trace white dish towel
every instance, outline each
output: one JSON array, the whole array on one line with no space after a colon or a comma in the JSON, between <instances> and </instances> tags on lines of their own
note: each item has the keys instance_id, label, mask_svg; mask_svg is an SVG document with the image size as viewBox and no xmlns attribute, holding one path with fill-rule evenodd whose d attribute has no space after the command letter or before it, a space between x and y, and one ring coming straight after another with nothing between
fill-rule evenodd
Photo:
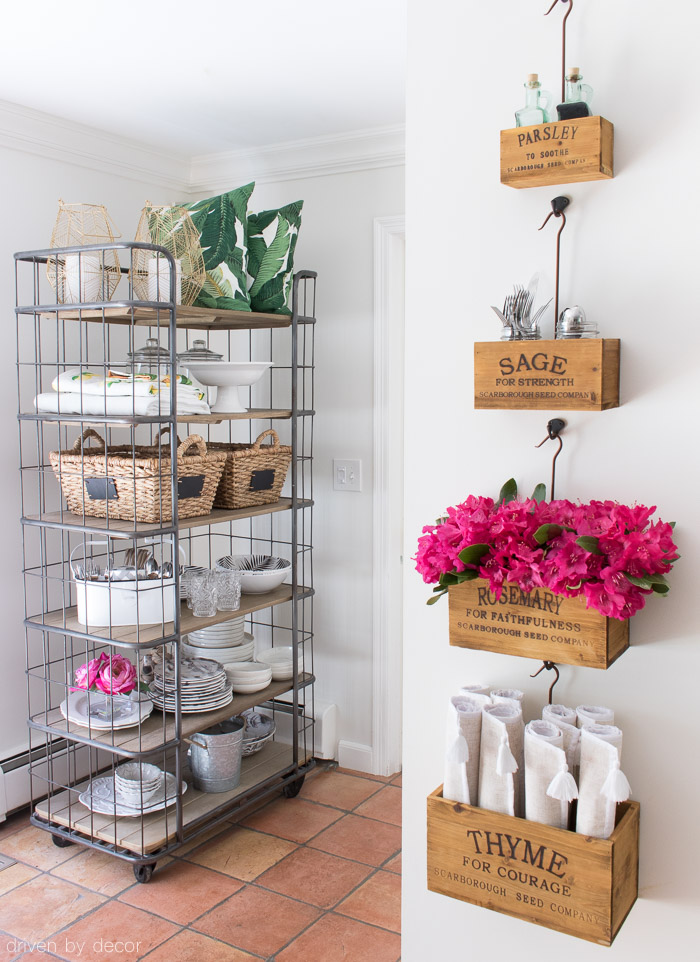
<instances>
[{"instance_id":1,"label":"white dish towel","mask_svg":"<svg viewBox=\"0 0 700 962\"><path fill-rule=\"evenodd\" d=\"M568 828L570 803L578 794L576 783L569 770L563 745L563 733L553 722L542 720L533 720L526 725L524 731L525 793L525 818L530 820L562 829Z\"/></svg>"},{"instance_id":2,"label":"white dish towel","mask_svg":"<svg viewBox=\"0 0 700 962\"><path fill-rule=\"evenodd\" d=\"M523 720L522 711L517 703L504 702L484 707L482 717L480 764L479 775L479 807L504 814L522 816L524 812L524 769Z\"/></svg>"},{"instance_id":3,"label":"white dish towel","mask_svg":"<svg viewBox=\"0 0 700 962\"><path fill-rule=\"evenodd\" d=\"M522 700L524 696L524 692L516 689L493 689L490 693L492 704L505 703L511 703L521 707Z\"/></svg>"},{"instance_id":4,"label":"white dish towel","mask_svg":"<svg viewBox=\"0 0 700 962\"><path fill-rule=\"evenodd\" d=\"M455 801L476 805L478 797L479 763L481 736L483 696L467 697L469 696L452 696L448 709L446 757L443 790L443 797Z\"/></svg>"},{"instance_id":5,"label":"white dish towel","mask_svg":"<svg viewBox=\"0 0 700 962\"><path fill-rule=\"evenodd\" d=\"M460 687L459 694L468 696L477 695L488 695L489 693L490 685L484 685L480 683L468 685Z\"/></svg>"},{"instance_id":6,"label":"white dish towel","mask_svg":"<svg viewBox=\"0 0 700 962\"><path fill-rule=\"evenodd\" d=\"M584 728L593 725L614 725L614 710L603 706L581 705L576 708L577 722L577 727Z\"/></svg>"},{"instance_id":7,"label":"white dish towel","mask_svg":"<svg viewBox=\"0 0 700 962\"><path fill-rule=\"evenodd\" d=\"M581 729L577 727L577 711L562 705L548 705L543 707L542 716L543 720L551 722L561 730L563 737L563 747L566 754L567 765L570 772L576 777L579 765Z\"/></svg>"},{"instance_id":8,"label":"white dish towel","mask_svg":"<svg viewBox=\"0 0 700 962\"><path fill-rule=\"evenodd\" d=\"M593 725L583 728L581 735L581 753L576 832L598 838L607 838L612 834L615 824L616 804L630 797L630 786L620 767L622 740L622 731L613 725Z\"/></svg>"}]
</instances>

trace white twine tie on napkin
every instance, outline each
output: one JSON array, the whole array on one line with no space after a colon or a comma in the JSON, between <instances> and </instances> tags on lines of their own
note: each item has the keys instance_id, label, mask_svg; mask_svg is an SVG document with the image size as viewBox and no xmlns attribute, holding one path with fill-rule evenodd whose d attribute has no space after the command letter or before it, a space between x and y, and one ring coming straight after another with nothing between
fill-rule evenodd
<instances>
[{"instance_id":1,"label":"white twine tie on napkin","mask_svg":"<svg viewBox=\"0 0 700 962\"><path fill-rule=\"evenodd\" d=\"M576 708L577 721L576 723L579 728L589 727L592 725L614 725L614 710L603 706L581 705Z\"/></svg>"},{"instance_id":2,"label":"white twine tie on napkin","mask_svg":"<svg viewBox=\"0 0 700 962\"><path fill-rule=\"evenodd\" d=\"M516 689L493 689L490 693L492 704L507 703L512 703L517 707L521 707L522 700L524 696L524 692Z\"/></svg>"},{"instance_id":3,"label":"white twine tie on napkin","mask_svg":"<svg viewBox=\"0 0 700 962\"><path fill-rule=\"evenodd\" d=\"M578 794L576 783L567 765L562 732L554 723L543 720L533 720L526 725L524 731L525 787L525 819L563 829L568 827L570 803Z\"/></svg>"},{"instance_id":4,"label":"white twine tie on napkin","mask_svg":"<svg viewBox=\"0 0 700 962\"><path fill-rule=\"evenodd\" d=\"M548 705L543 707L542 718L556 725L563 734L563 746L566 756L567 766L572 775L576 776L579 765L581 729L576 726L577 718L576 710L560 705Z\"/></svg>"},{"instance_id":5,"label":"white twine tie on napkin","mask_svg":"<svg viewBox=\"0 0 700 962\"><path fill-rule=\"evenodd\" d=\"M524 808L524 756L522 711L517 703L505 702L484 707L482 712L481 751L479 775L479 806L485 809L510 815L522 816Z\"/></svg>"},{"instance_id":6,"label":"white twine tie on napkin","mask_svg":"<svg viewBox=\"0 0 700 962\"><path fill-rule=\"evenodd\" d=\"M620 767L622 740L622 731L613 725L593 725L583 729L581 735L581 755L578 804L576 826L576 832L598 838L609 838L614 829L617 803L628 799L630 795L630 786Z\"/></svg>"},{"instance_id":7,"label":"white twine tie on napkin","mask_svg":"<svg viewBox=\"0 0 700 962\"><path fill-rule=\"evenodd\" d=\"M482 720L481 716L483 696L470 697L464 696L453 696L449 703L447 728L447 746L443 792L443 798L468 804L476 804L478 796L479 764Z\"/></svg>"}]
</instances>

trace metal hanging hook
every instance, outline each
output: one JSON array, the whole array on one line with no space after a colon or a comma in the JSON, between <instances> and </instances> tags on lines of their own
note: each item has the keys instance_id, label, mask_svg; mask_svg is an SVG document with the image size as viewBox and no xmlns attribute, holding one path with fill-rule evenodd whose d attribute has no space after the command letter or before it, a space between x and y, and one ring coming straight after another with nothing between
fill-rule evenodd
<instances>
[{"instance_id":1,"label":"metal hanging hook","mask_svg":"<svg viewBox=\"0 0 700 962\"><path fill-rule=\"evenodd\" d=\"M548 704L552 706L553 700L553 691L555 686L559 680L560 674L559 670L555 663L548 661L544 661L541 668L529 677L535 678L544 670L553 670L556 676L549 689L548 698Z\"/></svg>"},{"instance_id":2,"label":"metal hanging hook","mask_svg":"<svg viewBox=\"0 0 700 962\"><path fill-rule=\"evenodd\" d=\"M562 222L557 234L556 245L555 272L555 303L554 312L555 318L554 337L556 340L557 336L559 313L559 289L560 267L560 243L561 235L566 225L566 218L564 211L569 205L571 201L569 197L562 195L554 198L551 202L552 209L541 226L538 230L542 230L552 216L560 218Z\"/></svg>"},{"instance_id":3,"label":"metal hanging hook","mask_svg":"<svg viewBox=\"0 0 700 962\"><path fill-rule=\"evenodd\" d=\"M547 437L535 447L539 448L548 440L558 440L559 446L553 458L550 489L550 500L554 500L556 463L563 446L563 441L560 435L566 425L566 421L560 418L553 418L547 424Z\"/></svg>"},{"instance_id":4,"label":"metal hanging hook","mask_svg":"<svg viewBox=\"0 0 700 962\"><path fill-rule=\"evenodd\" d=\"M573 0L562 0L562 2L568 3L568 9L563 19L562 28L562 69L561 92L561 102L565 102L565 86L566 64L566 22L572 11L573 5ZM548 10L545 15L546 16L553 11L559 0L554 0L551 6Z\"/></svg>"}]
</instances>

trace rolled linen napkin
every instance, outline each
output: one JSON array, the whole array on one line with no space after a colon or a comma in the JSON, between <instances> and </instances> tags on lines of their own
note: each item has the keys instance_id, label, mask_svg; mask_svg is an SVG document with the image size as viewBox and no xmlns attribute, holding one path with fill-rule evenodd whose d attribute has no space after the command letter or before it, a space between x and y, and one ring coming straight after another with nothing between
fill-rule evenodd
<instances>
[{"instance_id":1,"label":"rolled linen napkin","mask_svg":"<svg viewBox=\"0 0 700 962\"><path fill-rule=\"evenodd\" d=\"M469 804L476 804L478 797L479 765L482 718L482 701L464 696L453 696L449 703L447 728L447 747L443 793L444 798Z\"/></svg>"},{"instance_id":2,"label":"rolled linen napkin","mask_svg":"<svg viewBox=\"0 0 700 962\"><path fill-rule=\"evenodd\" d=\"M577 724L579 728L589 727L592 725L614 725L614 711L604 706L581 705L576 708Z\"/></svg>"},{"instance_id":3,"label":"rolled linen napkin","mask_svg":"<svg viewBox=\"0 0 700 962\"><path fill-rule=\"evenodd\" d=\"M476 684L462 686L459 691L460 695L464 695L471 696L476 694L481 695L489 695L490 685Z\"/></svg>"},{"instance_id":4,"label":"rolled linen napkin","mask_svg":"<svg viewBox=\"0 0 700 962\"><path fill-rule=\"evenodd\" d=\"M561 705L548 705L543 708L542 715L543 719L556 725L563 734L563 748L565 752L568 769L575 778L578 773L580 750L581 729L576 726L576 711Z\"/></svg>"},{"instance_id":5,"label":"rolled linen napkin","mask_svg":"<svg viewBox=\"0 0 700 962\"><path fill-rule=\"evenodd\" d=\"M525 819L563 829L568 827L570 803L578 794L576 783L568 768L561 730L554 723L544 720L533 720L526 725L524 731L525 791Z\"/></svg>"},{"instance_id":6,"label":"rolled linen napkin","mask_svg":"<svg viewBox=\"0 0 700 962\"><path fill-rule=\"evenodd\" d=\"M581 753L576 832L598 838L607 838L612 834L615 824L616 804L629 798L630 786L620 767L622 732L619 728L609 725L592 725L581 730Z\"/></svg>"},{"instance_id":7,"label":"rolled linen napkin","mask_svg":"<svg viewBox=\"0 0 700 962\"><path fill-rule=\"evenodd\" d=\"M492 703L494 704L510 702L517 706L521 705L524 695L523 691L515 689L493 689L490 693Z\"/></svg>"},{"instance_id":8,"label":"rolled linen napkin","mask_svg":"<svg viewBox=\"0 0 700 962\"><path fill-rule=\"evenodd\" d=\"M517 703L505 702L483 707L482 714L481 745L479 777L479 806L485 809L511 815L522 816L524 809L524 759L522 711Z\"/></svg>"}]
</instances>

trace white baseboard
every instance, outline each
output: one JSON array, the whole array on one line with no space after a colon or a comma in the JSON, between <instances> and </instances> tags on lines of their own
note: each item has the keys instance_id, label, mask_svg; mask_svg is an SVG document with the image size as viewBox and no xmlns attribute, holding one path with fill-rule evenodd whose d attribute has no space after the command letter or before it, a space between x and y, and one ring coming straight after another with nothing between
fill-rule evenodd
<instances>
[{"instance_id":1,"label":"white baseboard","mask_svg":"<svg viewBox=\"0 0 700 962\"><path fill-rule=\"evenodd\" d=\"M338 744L338 761L340 767L362 772L369 774L373 774L373 754L371 746L341 740Z\"/></svg>"},{"instance_id":2,"label":"white baseboard","mask_svg":"<svg viewBox=\"0 0 700 962\"><path fill-rule=\"evenodd\" d=\"M337 758L338 743L337 736L337 705L333 704L320 702L315 700L315 717L313 754L316 758L332 760ZM276 717L276 726L275 739L289 745L292 741L292 716L278 711ZM270 705L262 705L264 710L273 707Z\"/></svg>"}]
</instances>

